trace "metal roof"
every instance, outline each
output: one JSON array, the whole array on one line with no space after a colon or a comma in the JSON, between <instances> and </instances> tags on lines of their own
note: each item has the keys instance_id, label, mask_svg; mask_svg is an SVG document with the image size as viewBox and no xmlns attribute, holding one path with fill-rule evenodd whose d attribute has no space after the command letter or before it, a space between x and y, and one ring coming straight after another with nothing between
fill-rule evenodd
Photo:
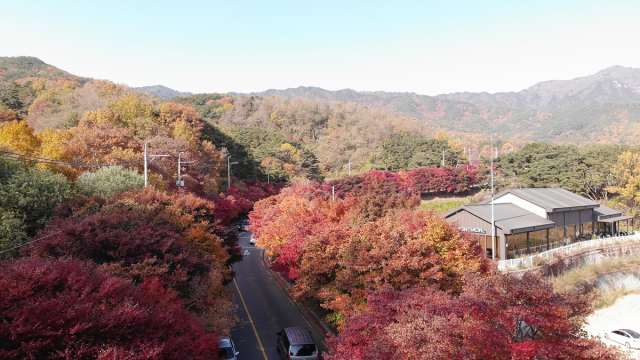
<instances>
[{"instance_id":1,"label":"metal roof","mask_svg":"<svg viewBox=\"0 0 640 360\"><path fill-rule=\"evenodd\" d=\"M521 198L544 208L548 212L566 211L591 208L595 208L601 205L594 201L561 188L518 188L516 189L509 189L497 194L494 198L498 198L506 194L510 193ZM486 203L490 201L490 200L484 202Z\"/></svg>"},{"instance_id":2,"label":"metal roof","mask_svg":"<svg viewBox=\"0 0 640 360\"><path fill-rule=\"evenodd\" d=\"M617 216L615 217L598 220L601 222L605 222L609 223L626 220L633 219L633 217L631 216Z\"/></svg>"},{"instance_id":3,"label":"metal roof","mask_svg":"<svg viewBox=\"0 0 640 360\"><path fill-rule=\"evenodd\" d=\"M556 226L553 221L543 218L520 207L510 203L504 203L502 204L494 204L494 219L496 226L503 230L504 233L508 235L553 228ZM449 217L460 211L467 211L489 223L491 222L491 204L478 204L474 205L463 205L445 214L445 218Z\"/></svg>"},{"instance_id":4,"label":"metal roof","mask_svg":"<svg viewBox=\"0 0 640 360\"><path fill-rule=\"evenodd\" d=\"M605 219L613 218L614 217L621 216L622 214L621 212L608 207L604 205L600 205L600 206L594 209L593 217L593 221L602 221Z\"/></svg>"}]
</instances>

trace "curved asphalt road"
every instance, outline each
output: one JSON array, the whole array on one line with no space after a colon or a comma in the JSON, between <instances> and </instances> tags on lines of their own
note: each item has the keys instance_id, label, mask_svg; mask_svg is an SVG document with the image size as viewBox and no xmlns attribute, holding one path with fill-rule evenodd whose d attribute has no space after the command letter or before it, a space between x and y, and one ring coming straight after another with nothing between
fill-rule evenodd
<instances>
[{"instance_id":1,"label":"curved asphalt road","mask_svg":"<svg viewBox=\"0 0 640 360\"><path fill-rule=\"evenodd\" d=\"M263 249L249 244L251 232L243 232L239 234L240 238L239 243L243 247L244 260L235 264L233 269L236 273L235 281L230 284L230 289L234 290L238 309L239 323L231 330L231 336L239 353L238 360L275 360L280 359L276 347L276 332L286 327L305 327L311 330L315 341L321 353L327 351L322 334L314 327L296 304L271 274L263 260Z\"/></svg>"}]
</instances>

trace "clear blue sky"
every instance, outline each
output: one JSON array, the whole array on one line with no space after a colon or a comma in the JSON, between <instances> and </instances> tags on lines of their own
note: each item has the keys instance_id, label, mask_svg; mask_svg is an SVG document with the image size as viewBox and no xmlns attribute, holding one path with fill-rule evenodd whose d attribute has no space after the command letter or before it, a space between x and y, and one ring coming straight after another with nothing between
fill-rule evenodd
<instances>
[{"instance_id":1,"label":"clear blue sky","mask_svg":"<svg viewBox=\"0 0 640 360\"><path fill-rule=\"evenodd\" d=\"M161 84L180 91L201 92L247 92L303 86L315 86L331 90L349 88L360 91L406 91L429 95L464 91L479 92L519 91L540 81L568 79L589 75L613 65L640 68L640 0L525 1L521 0L495 1L349 1L278 1L135 1L29 1L1 0L0 5L0 56L35 56L50 64L76 75L109 80L134 87Z\"/></svg>"}]
</instances>

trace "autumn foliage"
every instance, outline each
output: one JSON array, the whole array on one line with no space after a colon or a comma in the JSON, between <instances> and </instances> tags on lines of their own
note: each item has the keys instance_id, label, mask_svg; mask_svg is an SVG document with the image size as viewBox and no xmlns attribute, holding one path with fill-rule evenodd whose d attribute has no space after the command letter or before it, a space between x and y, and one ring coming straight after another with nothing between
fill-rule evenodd
<instances>
[{"instance_id":1,"label":"autumn foliage","mask_svg":"<svg viewBox=\"0 0 640 360\"><path fill-rule=\"evenodd\" d=\"M428 359L594 359L620 359L625 358L621 351L608 347L597 339L588 338L581 328L584 323L584 316L590 313L592 297L584 294L555 293L551 285L541 278L528 274L522 277L493 273L489 275L467 274L461 295L456 295L432 286L419 286L397 291L388 286L368 293L364 310L350 317L342 328L340 334L329 341L331 355L324 357L330 360L351 360L405 358Z\"/></svg>"},{"instance_id":2,"label":"autumn foliage","mask_svg":"<svg viewBox=\"0 0 640 360\"><path fill-rule=\"evenodd\" d=\"M258 245L264 247L272 262L272 268L292 280L291 294L298 302L319 304L329 311L328 320L338 326L339 334L329 340L330 354L324 358L333 360L352 359L616 359L624 356L595 339L588 338L582 328L585 316L592 311L593 294L556 293L547 281L534 275L515 277L500 273L477 245L477 241L440 217L418 208L414 191L421 192L433 184L442 191L455 192L463 189L445 185L448 180L439 180L435 174L457 174L472 180L475 175L452 169L422 169L412 173L375 172L336 180L331 186L302 181L282 190L278 195L257 202L250 216L250 228L258 238ZM332 185L336 191L333 200Z\"/></svg>"},{"instance_id":3,"label":"autumn foliage","mask_svg":"<svg viewBox=\"0 0 640 360\"><path fill-rule=\"evenodd\" d=\"M102 272L93 263L67 259L57 260L26 258L18 260L1 262L0 270L0 357L7 359L97 359L218 359L217 348L218 335L208 332L187 313L172 290L164 288L158 278L147 278L137 287L128 281Z\"/></svg>"},{"instance_id":4,"label":"autumn foliage","mask_svg":"<svg viewBox=\"0 0 640 360\"><path fill-rule=\"evenodd\" d=\"M389 286L395 289L404 289L417 285L425 286L434 284L446 290L459 291L462 285L461 276L467 272L486 272L490 268L488 261L473 242L443 220L417 209L417 197L408 192L398 194L395 181L386 181L379 176L386 173L376 173L362 177L369 186L357 185L356 196L344 192L333 201L330 193L325 192L326 187L308 181L298 183L275 196L258 202L250 216L252 230L272 259L272 267L295 282L292 292L296 299L302 301L317 301L333 312L333 320L339 324L365 302L367 291Z\"/></svg>"}]
</instances>

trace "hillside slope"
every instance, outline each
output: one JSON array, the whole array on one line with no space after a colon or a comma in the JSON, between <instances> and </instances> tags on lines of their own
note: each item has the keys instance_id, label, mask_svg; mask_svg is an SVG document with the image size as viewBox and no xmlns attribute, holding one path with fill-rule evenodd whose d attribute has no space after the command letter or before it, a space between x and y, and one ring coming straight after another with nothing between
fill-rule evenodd
<instances>
[{"instance_id":1,"label":"hillside slope","mask_svg":"<svg viewBox=\"0 0 640 360\"><path fill-rule=\"evenodd\" d=\"M280 97L289 100L299 97L319 101L328 101L349 102L380 109L419 121L431 128L438 127L457 136L468 138L486 137L490 132L499 138L527 141L568 142L583 143L606 142L640 144L640 97L637 102L631 102L632 96L618 97L630 103L601 103L594 101L594 104L569 109L547 110L524 108L514 108L476 104L411 93L359 92L349 89L331 91L313 87L300 87L284 90L269 90L259 93L243 94L232 94L238 96ZM621 87L620 94L626 94L634 82L633 77L629 77L627 88ZM595 88L604 86L604 82L593 82L589 76L588 82ZM595 97L595 90L589 93ZM623 73L625 68L618 67ZM547 88L547 84L540 87Z\"/></svg>"},{"instance_id":2,"label":"hillside slope","mask_svg":"<svg viewBox=\"0 0 640 360\"><path fill-rule=\"evenodd\" d=\"M640 69L617 66L612 66L595 74L570 80L556 80L540 82L522 91L491 94L485 92L479 93L472 93L466 92L438 95L439 99L467 102L478 105L506 107L517 109L545 109L549 110L570 109L579 109L587 106L606 103L623 104L636 103L640 102Z\"/></svg>"},{"instance_id":3,"label":"hillside slope","mask_svg":"<svg viewBox=\"0 0 640 360\"><path fill-rule=\"evenodd\" d=\"M5 81L13 81L21 79L36 78L54 79L59 78L70 81L74 81L82 84L90 79L88 78L76 76L45 63L41 60L35 57L23 56L18 57L0 57L0 74Z\"/></svg>"},{"instance_id":4,"label":"hillside slope","mask_svg":"<svg viewBox=\"0 0 640 360\"><path fill-rule=\"evenodd\" d=\"M182 97L194 95L193 93L187 92L180 92L167 87L162 85L157 85L153 86L149 86L139 87L132 88L146 94L156 96L162 99L170 99L174 97Z\"/></svg>"}]
</instances>

